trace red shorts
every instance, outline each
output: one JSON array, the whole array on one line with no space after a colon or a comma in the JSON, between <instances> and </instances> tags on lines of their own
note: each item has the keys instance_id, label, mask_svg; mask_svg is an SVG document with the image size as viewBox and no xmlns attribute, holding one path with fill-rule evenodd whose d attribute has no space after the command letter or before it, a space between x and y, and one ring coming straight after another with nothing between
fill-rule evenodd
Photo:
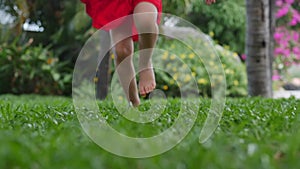
<instances>
[{"instance_id":1,"label":"red shorts","mask_svg":"<svg viewBox=\"0 0 300 169\"><path fill-rule=\"evenodd\" d=\"M162 4L161 0L81 0L82 2L86 4L86 11L88 15L92 18L92 23L93 27L99 29L106 25L119 18L133 14L134 9L137 4L141 2L149 2L156 6L159 14L160 13L162 12ZM115 27L120 25L112 25L109 27L103 29L106 30L112 29ZM136 34L136 29L134 25L133 26L133 34ZM137 40L137 36L133 36L133 40ZM158 18L158 23L160 22L160 18Z\"/></svg>"}]
</instances>

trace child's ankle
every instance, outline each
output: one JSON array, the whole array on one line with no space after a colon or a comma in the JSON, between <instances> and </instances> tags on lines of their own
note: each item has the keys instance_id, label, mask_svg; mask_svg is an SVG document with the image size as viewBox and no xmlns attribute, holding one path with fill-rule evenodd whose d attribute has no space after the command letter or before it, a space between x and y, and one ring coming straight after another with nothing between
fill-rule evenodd
<instances>
[{"instance_id":1,"label":"child's ankle","mask_svg":"<svg viewBox=\"0 0 300 169\"><path fill-rule=\"evenodd\" d=\"M139 99L135 99L130 101L131 102L133 107L138 107L140 104L140 100Z\"/></svg>"},{"instance_id":2,"label":"child's ankle","mask_svg":"<svg viewBox=\"0 0 300 169\"><path fill-rule=\"evenodd\" d=\"M152 62L150 61L147 63L140 63L139 65L139 69L142 71L144 69L152 68Z\"/></svg>"}]
</instances>

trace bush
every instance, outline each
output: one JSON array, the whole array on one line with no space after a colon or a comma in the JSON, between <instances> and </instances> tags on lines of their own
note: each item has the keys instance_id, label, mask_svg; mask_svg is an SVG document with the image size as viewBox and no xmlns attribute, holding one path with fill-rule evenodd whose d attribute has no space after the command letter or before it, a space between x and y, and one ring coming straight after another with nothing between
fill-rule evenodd
<instances>
[{"instance_id":1,"label":"bush","mask_svg":"<svg viewBox=\"0 0 300 169\"><path fill-rule=\"evenodd\" d=\"M59 59L52 54L48 49L41 46L31 46L32 38L27 44L20 46L15 42L11 44L7 44L5 43L0 45L0 78L4 83L0 83L0 93L12 93L17 94L28 93L51 94L66 94L70 93L71 89L71 75L70 70L65 69L66 62L59 62Z\"/></svg>"},{"instance_id":2,"label":"bush","mask_svg":"<svg viewBox=\"0 0 300 169\"><path fill-rule=\"evenodd\" d=\"M245 1L241 0L217 0L216 4L208 6L198 0L188 0L184 1L180 0L167 0L163 2L164 6L163 7L165 13L171 13L182 17L188 20L200 28L204 33L209 34L214 34L216 39L218 40L220 44L230 46L230 49L239 53L244 53L245 35L246 14Z\"/></svg>"},{"instance_id":3,"label":"bush","mask_svg":"<svg viewBox=\"0 0 300 169\"><path fill-rule=\"evenodd\" d=\"M178 86L183 90L190 88L188 85L181 85L180 82L185 82L185 84L189 84L192 79L195 79L199 88L200 95L205 96L211 96L211 87L214 87L216 84L211 83L208 73L206 69L215 69L216 65L214 59L209 60L209 65L204 66L203 61L199 59L193 51L185 46L180 42L176 40L161 40L157 46L166 50L161 57L161 61L155 62L156 63L160 63L159 67L162 67L169 72L173 72L174 76L172 77L161 71L157 71L157 80L158 88L164 90L168 96L179 96ZM226 96L244 96L247 94L246 85L246 72L245 67L240 61L237 54L230 51L218 45L215 45L216 51L219 56L221 60L224 71L226 77L226 81L227 87ZM191 70L191 74L185 74L185 64L181 65L181 62L171 61L176 59L181 59ZM202 54L201 59L205 59L210 52L208 49L206 52L205 47L199 51ZM200 44L200 46L208 45L201 40L197 39L192 42ZM214 74L210 77L216 78L216 82L222 81L222 76L216 75ZM179 83L174 82L178 79ZM210 57L217 56L214 55Z\"/></svg>"},{"instance_id":4,"label":"bush","mask_svg":"<svg viewBox=\"0 0 300 169\"><path fill-rule=\"evenodd\" d=\"M194 78L199 88L199 94L202 96L211 96L211 86L215 86L217 84L212 84L209 78L206 68L215 69L216 65L213 59L209 61L209 65L205 68L203 63L197 56L192 49L177 40L172 40L161 37L158 42L157 47L159 50L154 51L153 59L154 67L155 67L160 69L155 69L157 89L163 90L168 97L180 97L180 92L191 92ZM226 78L227 90L225 95L234 97L247 95L246 82L247 80L245 66L239 59L237 53L234 53L224 48L219 45L215 45L216 51L220 57ZM195 39L192 43L197 43L204 48L199 51L204 54L200 58L208 58L204 55L211 55L212 50L207 50L207 44L200 39ZM222 76L212 74L212 78L216 78L217 83L218 82L222 81ZM122 93L121 87L119 92L114 90L114 92ZM114 73L114 65L112 68L112 73ZM186 72L189 68L192 72ZM136 60L137 54L134 60ZM118 89L115 86L114 89ZM112 82L114 83L115 78ZM216 55L211 56L215 57Z\"/></svg>"}]
</instances>

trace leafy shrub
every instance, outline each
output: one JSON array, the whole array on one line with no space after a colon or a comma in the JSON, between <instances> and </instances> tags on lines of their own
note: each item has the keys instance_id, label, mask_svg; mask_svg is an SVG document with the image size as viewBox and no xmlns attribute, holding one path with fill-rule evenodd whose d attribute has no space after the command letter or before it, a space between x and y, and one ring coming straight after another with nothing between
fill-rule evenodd
<instances>
[{"instance_id":1,"label":"leafy shrub","mask_svg":"<svg viewBox=\"0 0 300 169\"><path fill-rule=\"evenodd\" d=\"M155 69L157 89L161 89L168 97L176 97L180 96L180 92L189 92L191 89L193 80L195 80L198 86L200 95L205 96L211 96L211 86L216 86L210 80L206 69L215 69L216 65L213 59L209 61L209 65L205 67L203 63L193 51L192 49L177 40L172 40L164 38L160 38L157 45L157 49L162 49L165 51L159 50L154 51L153 61ZM244 64L239 60L237 52L236 54L224 48L219 45L215 45L216 51L220 57L226 78L227 89L226 92L226 96L244 96L247 94L246 83L246 72ZM205 55L209 55L207 54L213 50L206 50L208 44L199 39L195 39L192 43L197 43L204 47L199 51ZM212 74L212 78L217 78L216 81L223 81L222 76ZM138 53L133 60L137 60ZM191 70L191 72L187 72L187 68ZM208 58L205 56L199 56L203 58ZM113 91L116 92L122 92L120 87L120 91ZM113 67L112 73L114 73L114 65ZM211 57L217 56L215 55Z\"/></svg>"},{"instance_id":2,"label":"leafy shrub","mask_svg":"<svg viewBox=\"0 0 300 169\"><path fill-rule=\"evenodd\" d=\"M187 89L191 86L186 85L190 83L189 81L195 79L199 88L200 95L205 96L211 96L211 87L215 86L209 78L208 69L218 69L214 59L210 57L217 57L213 54L208 54L212 51L205 49L210 46L198 38L192 41L199 44L204 47L200 50L201 56L199 57L203 60L200 60L194 51L185 46L180 42L176 40L161 40L158 45L159 47L164 49L165 51L161 57L158 58L162 60L155 62L160 64L159 66L164 68L168 72L174 72L173 77L161 71L157 71L157 81L158 87L166 92L170 96L179 96L178 86L183 90ZM226 83L227 87L226 96L244 96L247 94L246 85L246 74L245 67L240 61L237 54L230 51L216 44L215 47L216 51L220 58L224 71L226 78ZM212 74L211 78L216 78L216 82L223 81L222 76L214 74ZM191 73L185 73L186 65L191 69ZM208 61L209 65L204 65L203 59L208 59L212 59ZM172 61L177 59L181 59L184 64L176 61L172 62ZM180 82L185 82L185 85L180 85ZM206 56L203 55L209 55L209 57ZM154 56L154 58L158 56ZM176 79L178 82L176 83Z\"/></svg>"},{"instance_id":3,"label":"leafy shrub","mask_svg":"<svg viewBox=\"0 0 300 169\"><path fill-rule=\"evenodd\" d=\"M196 2L192 13L189 16L192 18L190 20L196 25L204 32L208 34L210 32L215 35L215 39L219 40L219 44L230 46L230 49L239 53L244 53L245 36L246 12L244 1L238 0L232 0L228 1L222 0L213 5L209 6L197 3Z\"/></svg>"},{"instance_id":4,"label":"leafy shrub","mask_svg":"<svg viewBox=\"0 0 300 169\"><path fill-rule=\"evenodd\" d=\"M11 44L4 43L0 45L0 78L2 82L0 85L0 93L13 93L17 94L28 93L51 94L63 94L70 93L71 76L70 71L65 69L66 62L59 62L58 58L54 56L52 52L47 49L49 48L44 48L41 46L31 46L32 38L27 44L20 46L15 42Z\"/></svg>"},{"instance_id":5,"label":"leafy shrub","mask_svg":"<svg viewBox=\"0 0 300 169\"><path fill-rule=\"evenodd\" d=\"M164 5L163 7L165 13L171 13L185 18L190 21L201 29L204 33L209 34L213 34L220 44L230 46L231 50L240 53L244 53L245 35L246 14L245 1L243 0L217 0L216 4L208 6L198 0L184 0L186 1L178 0L167 0L163 1Z\"/></svg>"}]
</instances>

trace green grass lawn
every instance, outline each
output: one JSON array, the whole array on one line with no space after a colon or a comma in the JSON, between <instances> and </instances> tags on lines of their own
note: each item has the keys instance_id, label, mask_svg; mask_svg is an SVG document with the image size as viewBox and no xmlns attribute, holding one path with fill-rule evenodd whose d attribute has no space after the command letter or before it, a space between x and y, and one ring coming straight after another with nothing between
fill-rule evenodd
<instances>
[{"instance_id":1,"label":"green grass lawn","mask_svg":"<svg viewBox=\"0 0 300 169\"><path fill-rule=\"evenodd\" d=\"M0 99L0 169L160 169L230 169L236 168L240 169L289 168L300 168L300 101L293 98L277 100L256 98L228 99L220 125L212 137L204 144L199 144L198 136L206 116L204 112L209 109L209 101L202 98L197 121L190 133L181 143L171 150L161 155L155 157L142 159L134 159L119 157L107 152L95 144L83 131L79 123L70 98L43 96L18 96L2 95ZM102 113L114 127L130 135L150 136L169 127L175 118L178 107L179 99L168 99L168 107L159 120L151 125L145 124L139 127L128 123L116 114L116 110L111 102L101 102L105 107Z\"/></svg>"}]
</instances>

